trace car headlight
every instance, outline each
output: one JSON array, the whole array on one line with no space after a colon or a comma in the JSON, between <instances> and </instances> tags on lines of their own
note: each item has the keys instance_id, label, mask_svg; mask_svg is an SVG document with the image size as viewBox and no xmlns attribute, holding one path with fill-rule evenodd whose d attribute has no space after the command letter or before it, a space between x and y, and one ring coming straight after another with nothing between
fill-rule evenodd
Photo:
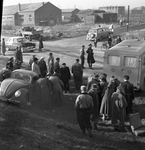
<instances>
[{"instance_id":1,"label":"car headlight","mask_svg":"<svg viewBox=\"0 0 145 150\"><path fill-rule=\"evenodd\" d=\"M15 92L15 97L19 97L21 94L21 92L19 90Z\"/></svg>"}]
</instances>

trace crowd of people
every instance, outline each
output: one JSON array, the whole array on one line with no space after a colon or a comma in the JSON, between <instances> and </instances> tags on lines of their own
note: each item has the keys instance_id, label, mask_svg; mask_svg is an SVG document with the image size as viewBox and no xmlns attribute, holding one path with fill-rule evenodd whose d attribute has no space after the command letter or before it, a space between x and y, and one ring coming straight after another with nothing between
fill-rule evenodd
<instances>
[{"instance_id":1,"label":"crowd of people","mask_svg":"<svg viewBox=\"0 0 145 150\"><path fill-rule=\"evenodd\" d=\"M95 130L93 131L98 130L98 120L100 119L104 121L105 120L111 120L111 122L113 126L115 131L126 131L125 128L124 123L126 118L127 119L129 115L129 114L133 112L132 107L132 102L134 98L134 91L133 84L129 82L129 76L127 75L124 76L124 81L122 82L113 76L110 79L110 81L107 81L107 75L104 73L100 75L96 74L88 78L88 81L87 86L83 85L80 87L81 93L77 98L75 104L76 111L78 123L83 134L86 134L86 129L89 133L90 137L92 137L92 129Z\"/></svg>"}]
</instances>

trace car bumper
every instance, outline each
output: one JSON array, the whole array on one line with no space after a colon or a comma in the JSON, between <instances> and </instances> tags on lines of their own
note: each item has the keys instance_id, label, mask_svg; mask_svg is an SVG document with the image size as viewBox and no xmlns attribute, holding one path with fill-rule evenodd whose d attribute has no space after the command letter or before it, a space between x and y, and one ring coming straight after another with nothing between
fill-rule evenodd
<instances>
[{"instance_id":1,"label":"car bumper","mask_svg":"<svg viewBox=\"0 0 145 150\"><path fill-rule=\"evenodd\" d=\"M7 98L3 96L0 96L0 100L6 102L19 103L20 103L20 101L11 99L12 98Z\"/></svg>"}]
</instances>

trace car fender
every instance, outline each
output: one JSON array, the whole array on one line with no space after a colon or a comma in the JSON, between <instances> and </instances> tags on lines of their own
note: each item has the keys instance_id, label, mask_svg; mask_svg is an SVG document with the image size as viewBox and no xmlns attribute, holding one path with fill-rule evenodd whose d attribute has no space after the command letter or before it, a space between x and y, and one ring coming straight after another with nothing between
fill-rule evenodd
<instances>
[{"instance_id":1,"label":"car fender","mask_svg":"<svg viewBox=\"0 0 145 150\"><path fill-rule=\"evenodd\" d=\"M21 101L21 99L23 99L27 93L28 95L29 93L28 89L24 88L22 88L18 90L21 92L21 95L16 99Z\"/></svg>"}]
</instances>

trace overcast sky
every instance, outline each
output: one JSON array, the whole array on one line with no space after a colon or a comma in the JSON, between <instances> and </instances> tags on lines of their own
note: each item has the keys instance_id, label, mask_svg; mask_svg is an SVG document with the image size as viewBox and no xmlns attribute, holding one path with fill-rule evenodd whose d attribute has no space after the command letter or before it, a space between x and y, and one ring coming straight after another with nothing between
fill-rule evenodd
<instances>
[{"instance_id":1,"label":"overcast sky","mask_svg":"<svg viewBox=\"0 0 145 150\"><path fill-rule=\"evenodd\" d=\"M126 8L129 4L131 8L142 6L145 6L145 0L119 0L121 1L115 0L49 0L49 2L50 2L58 7L62 9L67 8L76 8L74 7L81 9L93 9L97 8L101 6L116 6L114 5L120 6L118 5L126 6ZM44 2L48 2L48 0L4 0L4 5L14 5L20 3L27 3Z\"/></svg>"}]
</instances>

